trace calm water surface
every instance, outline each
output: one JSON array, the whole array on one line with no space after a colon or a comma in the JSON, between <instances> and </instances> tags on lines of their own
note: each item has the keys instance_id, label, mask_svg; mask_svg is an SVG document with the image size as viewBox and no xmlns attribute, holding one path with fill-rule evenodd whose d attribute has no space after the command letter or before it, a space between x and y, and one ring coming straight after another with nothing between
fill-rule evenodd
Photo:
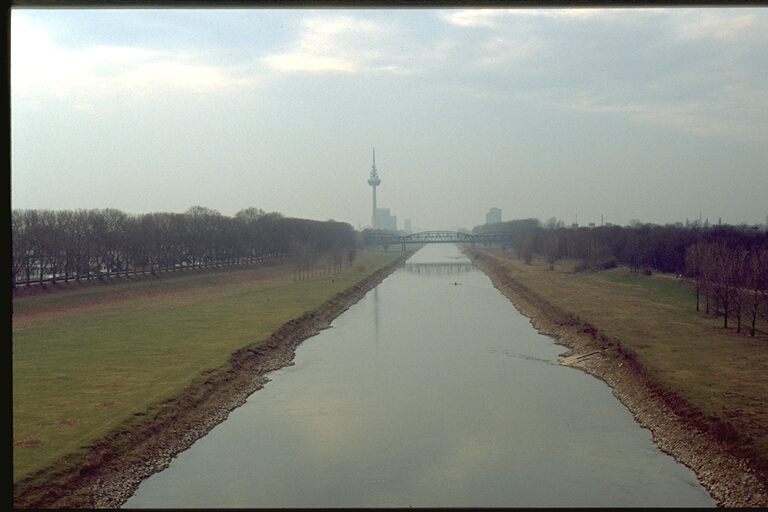
<instances>
[{"instance_id":1,"label":"calm water surface","mask_svg":"<svg viewBox=\"0 0 768 512\"><path fill-rule=\"evenodd\" d=\"M648 430L641 429L604 383L580 371L557 365L558 355L565 349L539 333L453 245L430 245L418 252L408 262L333 322L331 328L304 342L297 351L295 365L270 374L272 381L160 473L145 481L125 507L258 507L439 506L711 506L715 504L688 469L654 447Z\"/></svg>"}]
</instances>

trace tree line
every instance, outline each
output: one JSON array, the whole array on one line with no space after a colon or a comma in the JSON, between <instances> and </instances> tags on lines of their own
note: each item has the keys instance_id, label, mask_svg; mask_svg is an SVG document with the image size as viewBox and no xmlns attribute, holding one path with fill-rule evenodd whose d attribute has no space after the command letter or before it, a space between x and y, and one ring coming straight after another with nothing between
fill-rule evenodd
<instances>
[{"instance_id":1,"label":"tree line","mask_svg":"<svg viewBox=\"0 0 768 512\"><path fill-rule=\"evenodd\" d=\"M768 303L768 246L749 249L737 246L733 247L722 241L715 242L698 242L688 247L686 253L686 275L695 280L696 296L696 310L701 311L701 299L703 294L706 313L722 316L724 329L728 327L728 322L731 317L737 321L737 332L741 332L743 316L749 321L750 333L754 338L758 316L762 316L768 320L768 312L763 305Z\"/></svg>"},{"instance_id":2,"label":"tree line","mask_svg":"<svg viewBox=\"0 0 768 512\"><path fill-rule=\"evenodd\" d=\"M278 213L267 213L257 208L247 208L230 217L203 206L194 206L183 213L162 213L129 214L116 209L60 210L12 209L12 285L46 281L91 279L107 275L154 272L186 268L197 268L263 261L291 256L302 270L309 267L321 254L338 268L343 262L351 262L356 255L357 234L349 224L330 220L325 222L285 217Z\"/></svg>"},{"instance_id":3,"label":"tree line","mask_svg":"<svg viewBox=\"0 0 768 512\"><path fill-rule=\"evenodd\" d=\"M553 219L544 224L537 219L529 218L475 227L473 233L503 232L509 235L506 245L514 250L529 265L536 254L544 256L551 269L559 259L580 259L577 270L595 270L612 268L620 264L628 266L632 271L650 273L654 270L688 277L695 281L697 297L697 310L701 310L700 301L703 297L705 313L723 317L724 327L728 327L729 320L734 319L740 333L745 315L750 325L750 333L754 336L756 319L768 316L768 233L755 226L740 226L720 225L711 227L641 224L630 226L567 227Z\"/></svg>"}]
</instances>

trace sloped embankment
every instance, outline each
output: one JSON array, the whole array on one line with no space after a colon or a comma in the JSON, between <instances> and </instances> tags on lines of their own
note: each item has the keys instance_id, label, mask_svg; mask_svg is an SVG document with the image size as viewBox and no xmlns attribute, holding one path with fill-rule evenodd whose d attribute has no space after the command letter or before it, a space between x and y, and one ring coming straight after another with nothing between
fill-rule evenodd
<instances>
[{"instance_id":1,"label":"sloped embankment","mask_svg":"<svg viewBox=\"0 0 768 512\"><path fill-rule=\"evenodd\" d=\"M650 378L632 353L616 341L605 336L593 326L556 307L513 278L502 264L493 256L485 252L467 249L466 252L476 266L490 277L493 283L515 306L522 313L530 318L533 326L541 333L554 337L556 341L570 349L561 363L578 368L606 382L612 389L614 394L630 411L640 425L649 429L658 447L692 469L700 481L721 507L768 507L768 475L738 454L738 446L718 441L724 435L701 421L702 415L677 394L664 388Z\"/></svg>"},{"instance_id":2,"label":"sloped embankment","mask_svg":"<svg viewBox=\"0 0 768 512\"><path fill-rule=\"evenodd\" d=\"M296 348L301 342L328 327L333 320L365 295L411 256L413 252L406 252L401 257L333 297L318 308L282 325L263 344L243 348L232 354L227 368L213 371L201 376L176 398L165 402L147 413L144 420L109 437L90 447L84 459L71 462L69 469L56 472L42 471L18 483L14 489L14 506L21 508L117 508L132 495L142 480L167 467L173 457L190 446L227 418L231 411L244 403L249 395L264 386L269 380L267 373L292 364Z\"/></svg>"}]
</instances>

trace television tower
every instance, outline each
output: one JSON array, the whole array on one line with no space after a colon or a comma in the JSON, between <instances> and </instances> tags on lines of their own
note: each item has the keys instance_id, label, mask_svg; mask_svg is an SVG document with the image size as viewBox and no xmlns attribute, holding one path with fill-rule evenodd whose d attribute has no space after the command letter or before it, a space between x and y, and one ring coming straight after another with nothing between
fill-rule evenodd
<instances>
[{"instance_id":1,"label":"television tower","mask_svg":"<svg viewBox=\"0 0 768 512\"><path fill-rule=\"evenodd\" d=\"M378 175L375 163L375 148L373 148L373 162L369 179L368 178L368 183L372 188L372 228L377 230L377 209L376 192L376 188L380 183L381 181Z\"/></svg>"}]
</instances>

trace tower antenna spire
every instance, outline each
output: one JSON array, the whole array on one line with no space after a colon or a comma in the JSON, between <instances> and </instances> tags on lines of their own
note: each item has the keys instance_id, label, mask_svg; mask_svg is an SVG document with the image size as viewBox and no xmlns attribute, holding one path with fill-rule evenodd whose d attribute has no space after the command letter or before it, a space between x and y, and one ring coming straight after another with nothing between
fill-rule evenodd
<instances>
[{"instance_id":1,"label":"tower antenna spire","mask_svg":"<svg viewBox=\"0 0 768 512\"><path fill-rule=\"evenodd\" d=\"M375 146L373 149L373 157L371 173L371 177L377 177L377 172L375 160Z\"/></svg>"},{"instance_id":2,"label":"tower antenna spire","mask_svg":"<svg viewBox=\"0 0 768 512\"><path fill-rule=\"evenodd\" d=\"M376 188L381 182L381 181L378 175L375 163L375 146L373 149L373 161L370 175L368 183L372 188L372 225L373 229L378 229L377 214Z\"/></svg>"}]
</instances>

